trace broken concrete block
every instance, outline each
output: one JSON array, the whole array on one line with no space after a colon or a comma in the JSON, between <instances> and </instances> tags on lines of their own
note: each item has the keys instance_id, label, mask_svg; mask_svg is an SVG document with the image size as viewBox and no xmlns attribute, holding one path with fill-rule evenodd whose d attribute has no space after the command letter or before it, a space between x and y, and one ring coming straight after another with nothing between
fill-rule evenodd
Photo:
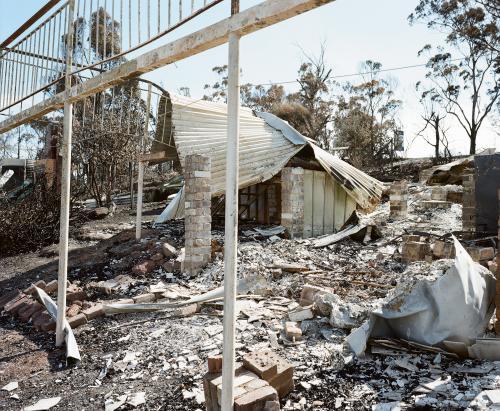
<instances>
[{"instance_id":1,"label":"broken concrete block","mask_svg":"<svg viewBox=\"0 0 500 411\"><path fill-rule=\"evenodd\" d=\"M320 287L312 285L306 284L303 288L301 292L299 303L302 306L308 306L313 304L316 295L322 295L328 293L334 293L334 290L331 288Z\"/></svg>"},{"instance_id":2,"label":"broken concrete block","mask_svg":"<svg viewBox=\"0 0 500 411\"><path fill-rule=\"evenodd\" d=\"M47 329L47 324L54 320L52 318L47 311L40 311L40 312L33 316L32 321L33 327L38 330L41 330L44 324Z\"/></svg>"},{"instance_id":3,"label":"broken concrete block","mask_svg":"<svg viewBox=\"0 0 500 411\"><path fill-rule=\"evenodd\" d=\"M103 305L101 304L97 304L83 310L82 313L86 316L87 320L88 321L92 320L101 316L104 316L104 312Z\"/></svg>"},{"instance_id":4,"label":"broken concrete block","mask_svg":"<svg viewBox=\"0 0 500 411\"><path fill-rule=\"evenodd\" d=\"M264 407L263 411L280 411L280 405L278 401L267 401L264 406Z\"/></svg>"},{"instance_id":5,"label":"broken concrete block","mask_svg":"<svg viewBox=\"0 0 500 411\"><path fill-rule=\"evenodd\" d=\"M166 242L164 243L163 243L161 247L162 253L165 258L172 258L176 256L177 256L177 251L175 247Z\"/></svg>"},{"instance_id":6,"label":"broken concrete block","mask_svg":"<svg viewBox=\"0 0 500 411\"><path fill-rule=\"evenodd\" d=\"M143 303L147 303L154 302L156 298L154 293L145 293L147 294L142 294L133 298L133 300L136 304Z\"/></svg>"},{"instance_id":7,"label":"broken concrete block","mask_svg":"<svg viewBox=\"0 0 500 411\"><path fill-rule=\"evenodd\" d=\"M68 318L68 322L71 328L73 329L78 327L87 323L87 317L82 313L70 318Z\"/></svg>"},{"instance_id":8,"label":"broken concrete block","mask_svg":"<svg viewBox=\"0 0 500 411\"><path fill-rule=\"evenodd\" d=\"M209 373L218 373L222 371L222 355L216 355L218 356L214 356L208 357L208 365Z\"/></svg>"},{"instance_id":9,"label":"broken concrete block","mask_svg":"<svg viewBox=\"0 0 500 411\"><path fill-rule=\"evenodd\" d=\"M151 258L151 260L158 264L160 264L163 259L164 259L164 255L161 253L155 253Z\"/></svg>"},{"instance_id":10,"label":"broken concrete block","mask_svg":"<svg viewBox=\"0 0 500 411\"><path fill-rule=\"evenodd\" d=\"M72 292L68 291L66 297L67 302L70 303L77 301L82 301L87 299L87 295L86 295L85 291L81 290L76 290Z\"/></svg>"},{"instance_id":11,"label":"broken concrete block","mask_svg":"<svg viewBox=\"0 0 500 411\"><path fill-rule=\"evenodd\" d=\"M455 249L453 244L451 243L440 240L436 240L432 248L432 250L434 258L439 259L450 259L455 257Z\"/></svg>"},{"instance_id":12,"label":"broken concrete block","mask_svg":"<svg viewBox=\"0 0 500 411\"><path fill-rule=\"evenodd\" d=\"M267 381L273 377L277 374L277 362L275 361L275 357L272 352L267 350L265 351L258 351L246 354L243 358L243 363L244 367L258 375L261 378Z\"/></svg>"},{"instance_id":13,"label":"broken concrete block","mask_svg":"<svg viewBox=\"0 0 500 411\"><path fill-rule=\"evenodd\" d=\"M301 339L302 337L302 331L300 327L299 328L296 322L286 322L285 325L285 333L288 339L289 339L293 341L297 341Z\"/></svg>"},{"instance_id":14,"label":"broken concrete block","mask_svg":"<svg viewBox=\"0 0 500 411\"><path fill-rule=\"evenodd\" d=\"M312 306L300 307L288 312L288 314L290 321L299 322L307 319L311 319L314 317L313 306L311 305Z\"/></svg>"}]
</instances>

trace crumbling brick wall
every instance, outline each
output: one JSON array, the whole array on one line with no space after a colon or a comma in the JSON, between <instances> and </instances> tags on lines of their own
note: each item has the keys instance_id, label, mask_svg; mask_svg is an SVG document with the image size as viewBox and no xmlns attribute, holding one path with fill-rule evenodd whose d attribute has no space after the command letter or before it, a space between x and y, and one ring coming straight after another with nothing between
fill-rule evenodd
<instances>
[{"instance_id":1,"label":"crumbling brick wall","mask_svg":"<svg viewBox=\"0 0 500 411\"><path fill-rule=\"evenodd\" d=\"M210 261L211 255L211 190L210 186L211 172L211 162L209 157L198 155L187 155L185 161L185 253L184 268L186 272L192 275L199 273L206 264Z\"/></svg>"},{"instance_id":2,"label":"crumbling brick wall","mask_svg":"<svg viewBox=\"0 0 500 411\"><path fill-rule=\"evenodd\" d=\"M463 184L462 217L463 231L476 231L476 210L475 187L475 177L473 172L463 175Z\"/></svg>"}]
</instances>

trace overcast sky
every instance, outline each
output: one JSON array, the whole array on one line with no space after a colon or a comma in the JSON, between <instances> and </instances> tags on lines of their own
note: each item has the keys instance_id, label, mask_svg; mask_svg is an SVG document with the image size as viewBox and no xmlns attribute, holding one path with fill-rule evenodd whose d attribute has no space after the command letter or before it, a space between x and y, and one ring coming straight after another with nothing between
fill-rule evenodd
<instances>
[{"instance_id":1,"label":"overcast sky","mask_svg":"<svg viewBox=\"0 0 500 411\"><path fill-rule=\"evenodd\" d=\"M327 62L333 69L334 75L338 76L358 72L360 62L369 59L381 62L384 69L403 67L425 63L425 58L417 58L417 52L427 43L435 45L442 43L443 34L429 30L423 25L409 26L407 18L418 0L338 0L333 3L244 37L241 42L241 52L242 82L257 84L276 82L286 82L295 80L298 67L303 57L302 49L310 55L318 54L321 43L325 43L327 50ZM157 82L170 91L175 92L181 87L190 87L191 97L202 97L205 83L213 83L216 78L211 71L212 66L226 64L228 47L224 45L150 73L145 77ZM400 116L408 145L422 125L415 83L424 77L426 68L419 67L392 71L386 74L398 81L397 95L403 102L403 108ZM14 2L3 1L0 19L0 39L4 39L46 2L46 0L23 0ZM163 38L160 44L216 21L227 16L229 6L227 0L177 32ZM500 138L491 125L487 123L479 135L478 148L500 147ZM450 124L450 138L454 154L468 152L468 139L460 129ZM432 148L420 139L409 145L408 156L432 155ZM258 0L241 0L243 9L261 2ZM359 77L354 76L340 80L358 81ZM285 84L288 90L293 91L297 85Z\"/></svg>"}]
</instances>

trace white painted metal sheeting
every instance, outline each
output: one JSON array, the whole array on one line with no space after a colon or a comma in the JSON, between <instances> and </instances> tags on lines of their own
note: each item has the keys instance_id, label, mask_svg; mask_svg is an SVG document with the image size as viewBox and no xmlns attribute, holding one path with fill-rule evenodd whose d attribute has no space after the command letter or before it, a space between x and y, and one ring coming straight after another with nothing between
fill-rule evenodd
<instances>
[{"instance_id":1,"label":"white painted metal sheeting","mask_svg":"<svg viewBox=\"0 0 500 411\"><path fill-rule=\"evenodd\" d=\"M319 147L310 139L303 136L282 120L270 114L257 113L257 115L250 109L241 107L240 116L240 135L239 154L240 158L239 181L240 189L268 180L281 171L288 161L307 145L312 147L316 158L326 171L345 191L351 198L363 208L368 208L380 199L383 187L380 182ZM172 108L171 118L173 138L182 168L188 154L198 154L210 156L212 161L212 196L223 195L225 188L225 179L227 131L227 104L204 101L171 94ZM158 217L157 222L161 223L169 219L183 217L183 191L181 190L168 208Z\"/></svg>"},{"instance_id":2,"label":"white painted metal sheeting","mask_svg":"<svg viewBox=\"0 0 500 411\"><path fill-rule=\"evenodd\" d=\"M224 194L225 184L225 176L227 132L227 104L210 102L172 95L172 120L174 139L181 165L184 169L185 157L190 154L199 154L211 157L212 167L211 183L213 196ZM239 155L240 159L239 180L239 187L243 188L269 179L278 173L286 164L303 146L294 144L284 137L280 131L274 129L263 120L255 116L251 110L243 107L240 114L240 142Z\"/></svg>"}]
</instances>

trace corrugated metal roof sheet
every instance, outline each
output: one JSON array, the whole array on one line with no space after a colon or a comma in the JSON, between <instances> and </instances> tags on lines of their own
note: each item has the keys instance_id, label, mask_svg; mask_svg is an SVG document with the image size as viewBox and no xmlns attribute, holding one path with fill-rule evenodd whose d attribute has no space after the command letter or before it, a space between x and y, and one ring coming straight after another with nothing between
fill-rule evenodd
<instances>
[{"instance_id":1,"label":"corrugated metal roof sheet","mask_svg":"<svg viewBox=\"0 0 500 411\"><path fill-rule=\"evenodd\" d=\"M242 107L240 113L240 159L239 182L241 188L268 180L278 173L294 155L307 145L312 146L316 158L332 178L339 182L349 195L365 209L380 199L383 186L380 182L317 146L312 140L303 136L286 122L271 114L265 113L254 114L252 110ZM212 165L212 196L224 194L225 182L227 127L227 105L174 95L170 95L172 103L171 121L173 137L182 168L188 154L201 154L211 157ZM181 190L172 203L156 221L162 222L172 218L180 218L183 214L183 191Z\"/></svg>"},{"instance_id":2,"label":"corrugated metal roof sheet","mask_svg":"<svg viewBox=\"0 0 500 411\"><path fill-rule=\"evenodd\" d=\"M216 196L224 193L225 187L227 124L227 106L223 104L210 102L172 95L172 119L174 138L182 168L184 167L185 157L190 154L201 154L211 157L212 165L212 195ZM281 132L269 126L263 119L256 117L250 109L242 107L240 119L240 166L239 179L240 189L269 179L278 173L295 154L302 148L304 144L294 144L284 137Z\"/></svg>"}]
</instances>

